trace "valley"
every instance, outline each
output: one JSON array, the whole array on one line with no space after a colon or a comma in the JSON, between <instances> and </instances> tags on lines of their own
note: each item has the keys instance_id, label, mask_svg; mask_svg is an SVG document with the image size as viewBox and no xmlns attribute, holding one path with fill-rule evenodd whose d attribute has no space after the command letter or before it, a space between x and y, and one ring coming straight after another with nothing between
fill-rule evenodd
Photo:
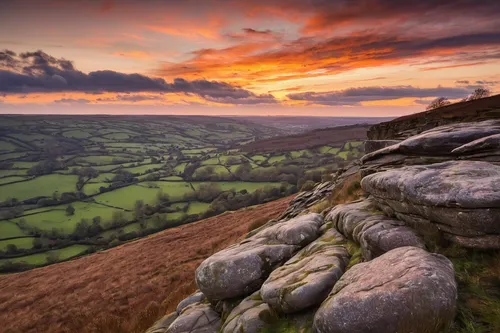
<instances>
[{"instance_id":1,"label":"valley","mask_svg":"<svg viewBox=\"0 0 500 333\"><path fill-rule=\"evenodd\" d=\"M306 133L301 137L286 137L281 129L231 118L174 116L155 117L111 116L2 116L0 128L0 272L19 271L58 262L118 245L130 240L228 211L277 199L311 187L316 182L327 179L334 171L362 155L362 142L365 138L368 127L364 125Z\"/></svg>"}]
</instances>

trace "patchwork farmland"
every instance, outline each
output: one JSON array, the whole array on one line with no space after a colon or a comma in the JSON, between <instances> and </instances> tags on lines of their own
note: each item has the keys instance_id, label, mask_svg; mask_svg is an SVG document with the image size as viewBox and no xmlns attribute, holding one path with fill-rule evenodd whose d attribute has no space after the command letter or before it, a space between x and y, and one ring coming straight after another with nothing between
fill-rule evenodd
<instances>
[{"instance_id":1,"label":"patchwork farmland","mask_svg":"<svg viewBox=\"0 0 500 333\"><path fill-rule=\"evenodd\" d=\"M120 244L129 240L227 211L274 200L294 193L302 188L310 187L362 153L363 130L344 141L321 142L316 139L309 146L302 141L300 149L288 150L280 146L273 147L271 138L281 135L281 130L240 120L211 117L48 116L1 116L0 127L0 270L4 272L18 271L61 261ZM257 150L258 142L267 143L265 149ZM252 144L253 150L244 149Z\"/></svg>"}]
</instances>

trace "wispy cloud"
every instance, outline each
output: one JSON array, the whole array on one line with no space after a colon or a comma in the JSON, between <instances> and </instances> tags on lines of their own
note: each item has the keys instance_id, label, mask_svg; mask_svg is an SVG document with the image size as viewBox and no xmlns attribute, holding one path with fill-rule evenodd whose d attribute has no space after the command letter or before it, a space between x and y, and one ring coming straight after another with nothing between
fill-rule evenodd
<instances>
[{"instance_id":1,"label":"wispy cloud","mask_svg":"<svg viewBox=\"0 0 500 333\"><path fill-rule=\"evenodd\" d=\"M366 87L352 88L343 90L324 92L308 92L288 94L287 97L292 100L305 101L312 104L345 106L346 105L360 105L360 103L369 101L390 100L412 97L415 98L421 98L442 96L450 98L460 98L468 95L470 90L460 87L449 87L421 88L410 86L380 87Z\"/></svg>"}]
</instances>

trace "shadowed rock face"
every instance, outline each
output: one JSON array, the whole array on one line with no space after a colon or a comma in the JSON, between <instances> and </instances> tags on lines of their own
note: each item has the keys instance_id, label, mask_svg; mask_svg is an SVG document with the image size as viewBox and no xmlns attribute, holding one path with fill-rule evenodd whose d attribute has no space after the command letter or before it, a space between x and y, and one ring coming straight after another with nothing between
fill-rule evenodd
<instances>
[{"instance_id":1,"label":"shadowed rock face","mask_svg":"<svg viewBox=\"0 0 500 333\"><path fill-rule=\"evenodd\" d=\"M453 161L432 165L407 167L373 174L364 178L361 183L364 190L372 195L379 205L387 212L391 211L401 219L414 224L416 218L426 220L436 225L439 230L443 231L448 238L465 246L485 248L500 248L500 166L485 162L465 161Z\"/></svg>"},{"instance_id":2,"label":"shadowed rock face","mask_svg":"<svg viewBox=\"0 0 500 333\"><path fill-rule=\"evenodd\" d=\"M323 219L321 215L313 213L295 218L269 227L240 243L219 252L206 259L196 270L196 280L199 288L211 301L235 298L248 295L259 289L272 270L281 265L293 256L295 252L319 237Z\"/></svg>"},{"instance_id":3,"label":"shadowed rock face","mask_svg":"<svg viewBox=\"0 0 500 333\"><path fill-rule=\"evenodd\" d=\"M315 305L319 305L327 296L335 283L343 274L348 263L350 256L344 246L345 238L332 228L321 237L300 251L280 268L274 270L262 286L261 291L262 299L278 312L285 313L294 313Z\"/></svg>"},{"instance_id":4,"label":"shadowed rock face","mask_svg":"<svg viewBox=\"0 0 500 333\"><path fill-rule=\"evenodd\" d=\"M366 140L364 143L365 153L367 154L387 147L392 146L399 143L401 141L399 140Z\"/></svg>"},{"instance_id":5,"label":"shadowed rock face","mask_svg":"<svg viewBox=\"0 0 500 333\"><path fill-rule=\"evenodd\" d=\"M262 328L266 327L274 320L275 314L268 304L262 301L260 294L260 292L256 292L242 301L239 305L234 308L228 316L222 329L223 333L243 332L248 333L258 333Z\"/></svg>"},{"instance_id":6,"label":"shadowed rock face","mask_svg":"<svg viewBox=\"0 0 500 333\"><path fill-rule=\"evenodd\" d=\"M314 317L314 326L319 333L333 332L338 333L366 332L383 333L439 332L453 319L455 312L457 289L453 267L450 261L443 256L429 253L422 249L411 247L401 247L393 250L369 262L355 265L345 273L335 286L327 300L321 306Z\"/></svg>"},{"instance_id":7,"label":"shadowed rock face","mask_svg":"<svg viewBox=\"0 0 500 333\"><path fill-rule=\"evenodd\" d=\"M212 333L216 332L220 329L221 323L219 314L213 310L209 304L197 303L193 303L185 308L167 329L166 333Z\"/></svg>"},{"instance_id":8,"label":"shadowed rock face","mask_svg":"<svg viewBox=\"0 0 500 333\"><path fill-rule=\"evenodd\" d=\"M422 240L413 229L407 226L402 222L388 217L378 210L372 199L366 199L355 202L336 206L326 215L325 221L333 223L333 227L346 237L361 245L363 257L367 260L374 258L396 248L406 246L412 246L424 248L424 244Z\"/></svg>"}]
</instances>

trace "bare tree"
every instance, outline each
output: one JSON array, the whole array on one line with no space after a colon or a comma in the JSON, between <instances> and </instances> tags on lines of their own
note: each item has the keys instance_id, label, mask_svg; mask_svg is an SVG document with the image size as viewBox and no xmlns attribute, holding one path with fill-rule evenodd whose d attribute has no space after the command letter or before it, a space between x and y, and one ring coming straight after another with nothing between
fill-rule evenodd
<instances>
[{"instance_id":1,"label":"bare tree","mask_svg":"<svg viewBox=\"0 0 500 333\"><path fill-rule=\"evenodd\" d=\"M491 91L489 89L481 87L482 88L477 88L468 99L469 101L483 98L488 97L491 95Z\"/></svg>"},{"instance_id":2,"label":"bare tree","mask_svg":"<svg viewBox=\"0 0 500 333\"><path fill-rule=\"evenodd\" d=\"M432 101L426 108L426 110L431 110L445 106L451 104L451 103L447 98L443 97L439 97Z\"/></svg>"}]
</instances>

